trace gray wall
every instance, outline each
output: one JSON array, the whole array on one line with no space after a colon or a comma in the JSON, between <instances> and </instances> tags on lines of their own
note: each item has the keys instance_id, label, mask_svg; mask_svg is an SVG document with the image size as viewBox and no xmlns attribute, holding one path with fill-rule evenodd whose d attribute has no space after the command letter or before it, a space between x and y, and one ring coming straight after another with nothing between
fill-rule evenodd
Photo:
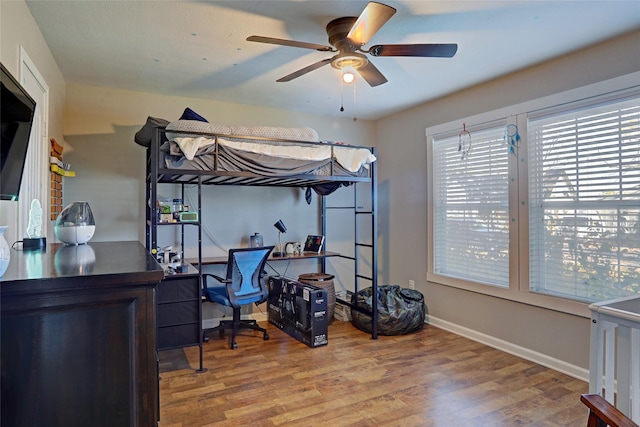
<instances>
[{"instance_id":1,"label":"gray wall","mask_svg":"<svg viewBox=\"0 0 640 427\"><path fill-rule=\"evenodd\" d=\"M523 347L527 351L539 353L561 364L566 363L584 369L588 368L589 323L588 319L440 285L426 282L427 255L427 164L425 128L535 99L635 72L640 71L640 31L610 41L445 97L379 120L376 125L378 139L380 204L383 212L381 227L381 282L392 282L406 285L409 280L416 280L417 288L425 294L430 315L452 325L452 329L468 332L472 337L485 335L492 339Z\"/></svg>"},{"instance_id":2,"label":"gray wall","mask_svg":"<svg viewBox=\"0 0 640 427\"><path fill-rule=\"evenodd\" d=\"M49 90L49 120L48 127L49 137L54 137L59 141L63 141L63 106L65 102L65 82L55 61L26 4L22 1L0 1L0 61L15 77L19 78L18 72L19 60L19 49L21 45L48 84ZM11 243L25 236L25 230L17 230L17 202L0 201L0 224L9 226L6 235L6 240ZM43 221L49 218L48 212L43 217ZM51 234L53 227L48 227Z\"/></svg>"}]
</instances>

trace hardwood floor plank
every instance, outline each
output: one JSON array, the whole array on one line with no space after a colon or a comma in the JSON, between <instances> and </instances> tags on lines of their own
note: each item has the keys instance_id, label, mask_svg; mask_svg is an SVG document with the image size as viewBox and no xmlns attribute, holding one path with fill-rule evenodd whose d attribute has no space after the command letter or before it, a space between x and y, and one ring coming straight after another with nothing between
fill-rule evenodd
<instances>
[{"instance_id":1,"label":"hardwood floor plank","mask_svg":"<svg viewBox=\"0 0 640 427\"><path fill-rule=\"evenodd\" d=\"M382 336L375 340L348 323L335 321L329 326L329 345L311 349L264 321L272 339L264 342L260 334L245 333L237 338L238 350L229 350L226 339L214 337L204 345L204 364L208 371L200 374L195 371L199 364L197 347L160 352L160 390L161 414L160 427L279 426L434 426L476 427L481 426L546 426L581 427L586 425L587 411L580 401L580 394L588 392L588 384L547 368L431 326L408 336Z\"/></svg>"}]
</instances>

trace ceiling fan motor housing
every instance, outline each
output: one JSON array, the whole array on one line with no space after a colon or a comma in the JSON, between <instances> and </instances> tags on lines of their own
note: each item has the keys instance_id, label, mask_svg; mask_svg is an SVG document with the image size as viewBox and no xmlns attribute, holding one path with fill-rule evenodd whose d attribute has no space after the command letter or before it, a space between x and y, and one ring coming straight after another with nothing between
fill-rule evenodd
<instances>
[{"instance_id":1,"label":"ceiling fan motor housing","mask_svg":"<svg viewBox=\"0 0 640 427\"><path fill-rule=\"evenodd\" d=\"M326 29L328 36L329 43L337 49L341 51L354 51L361 46L356 45L346 37L357 19L356 17L341 17L333 20L327 24Z\"/></svg>"},{"instance_id":2,"label":"ceiling fan motor housing","mask_svg":"<svg viewBox=\"0 0 640 427\"><path fill-rule=\"evenodd\" d=\"M356 70L368 64L368 60L366 56L355 51L360 47L347 38L347 34L349 33L357 19L356 17L341 17L333 20L327 24L326 29L329 39L330 44L340 51L332 58L331 63L332 67L339 70L350 68Z\"/></svg>"}]
</instances>

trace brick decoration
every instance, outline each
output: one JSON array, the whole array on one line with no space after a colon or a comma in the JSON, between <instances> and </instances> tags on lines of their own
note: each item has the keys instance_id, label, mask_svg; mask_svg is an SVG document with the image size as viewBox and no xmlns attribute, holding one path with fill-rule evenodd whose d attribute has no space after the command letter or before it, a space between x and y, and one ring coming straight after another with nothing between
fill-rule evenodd
<instances>
[{"instance_id":1,"label":"brick decoration","mask_svg":"<svg viewBox=\"0 0 640 427\"><path fill-rule=\"evenodd\" d=\"M56 220L58 215L63 211L63 176L51 170L51 189L50 212L50 220ZM54 158L63 161L63 147L53 138L50 139L51 145L51 152L52 162ZM51 162L49 163L56 164Z\"/></svg>"}]
</instances>

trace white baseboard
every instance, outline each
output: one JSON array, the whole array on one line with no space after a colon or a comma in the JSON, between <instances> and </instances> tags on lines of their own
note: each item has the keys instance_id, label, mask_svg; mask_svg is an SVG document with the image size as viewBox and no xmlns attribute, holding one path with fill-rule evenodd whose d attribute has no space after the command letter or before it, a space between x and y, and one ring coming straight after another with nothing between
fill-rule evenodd
<instances>
[{"instance_id":1,"label":"white baseboard","mask_svg":"<svg viewBox=\"0 0 640 427\"><path fill-rule=\"evenodd\" d=\"M465 327L460 326L430 315L427 323L437 327L475 341L541 365L560 372L582 381L589 382L589 370L577 366L535 351L529 349L479 332Z\"/></svg>"},{"instance_id":2,"label":"white baseboard","mask_svg":"<svg viewBox=\"0 0 640 427\"><path fill-rule=\"evenodd\" d=\"M222 318L218 318L202 319L202 329L208 329L213 328L219 324L220 320L231 320L233 316L229 316ZM241 315L241 319L245 320L246 319L252 319L260 322L269 320L266 313L253 313L249 315Z\"/></svg>"}]
</instances>

